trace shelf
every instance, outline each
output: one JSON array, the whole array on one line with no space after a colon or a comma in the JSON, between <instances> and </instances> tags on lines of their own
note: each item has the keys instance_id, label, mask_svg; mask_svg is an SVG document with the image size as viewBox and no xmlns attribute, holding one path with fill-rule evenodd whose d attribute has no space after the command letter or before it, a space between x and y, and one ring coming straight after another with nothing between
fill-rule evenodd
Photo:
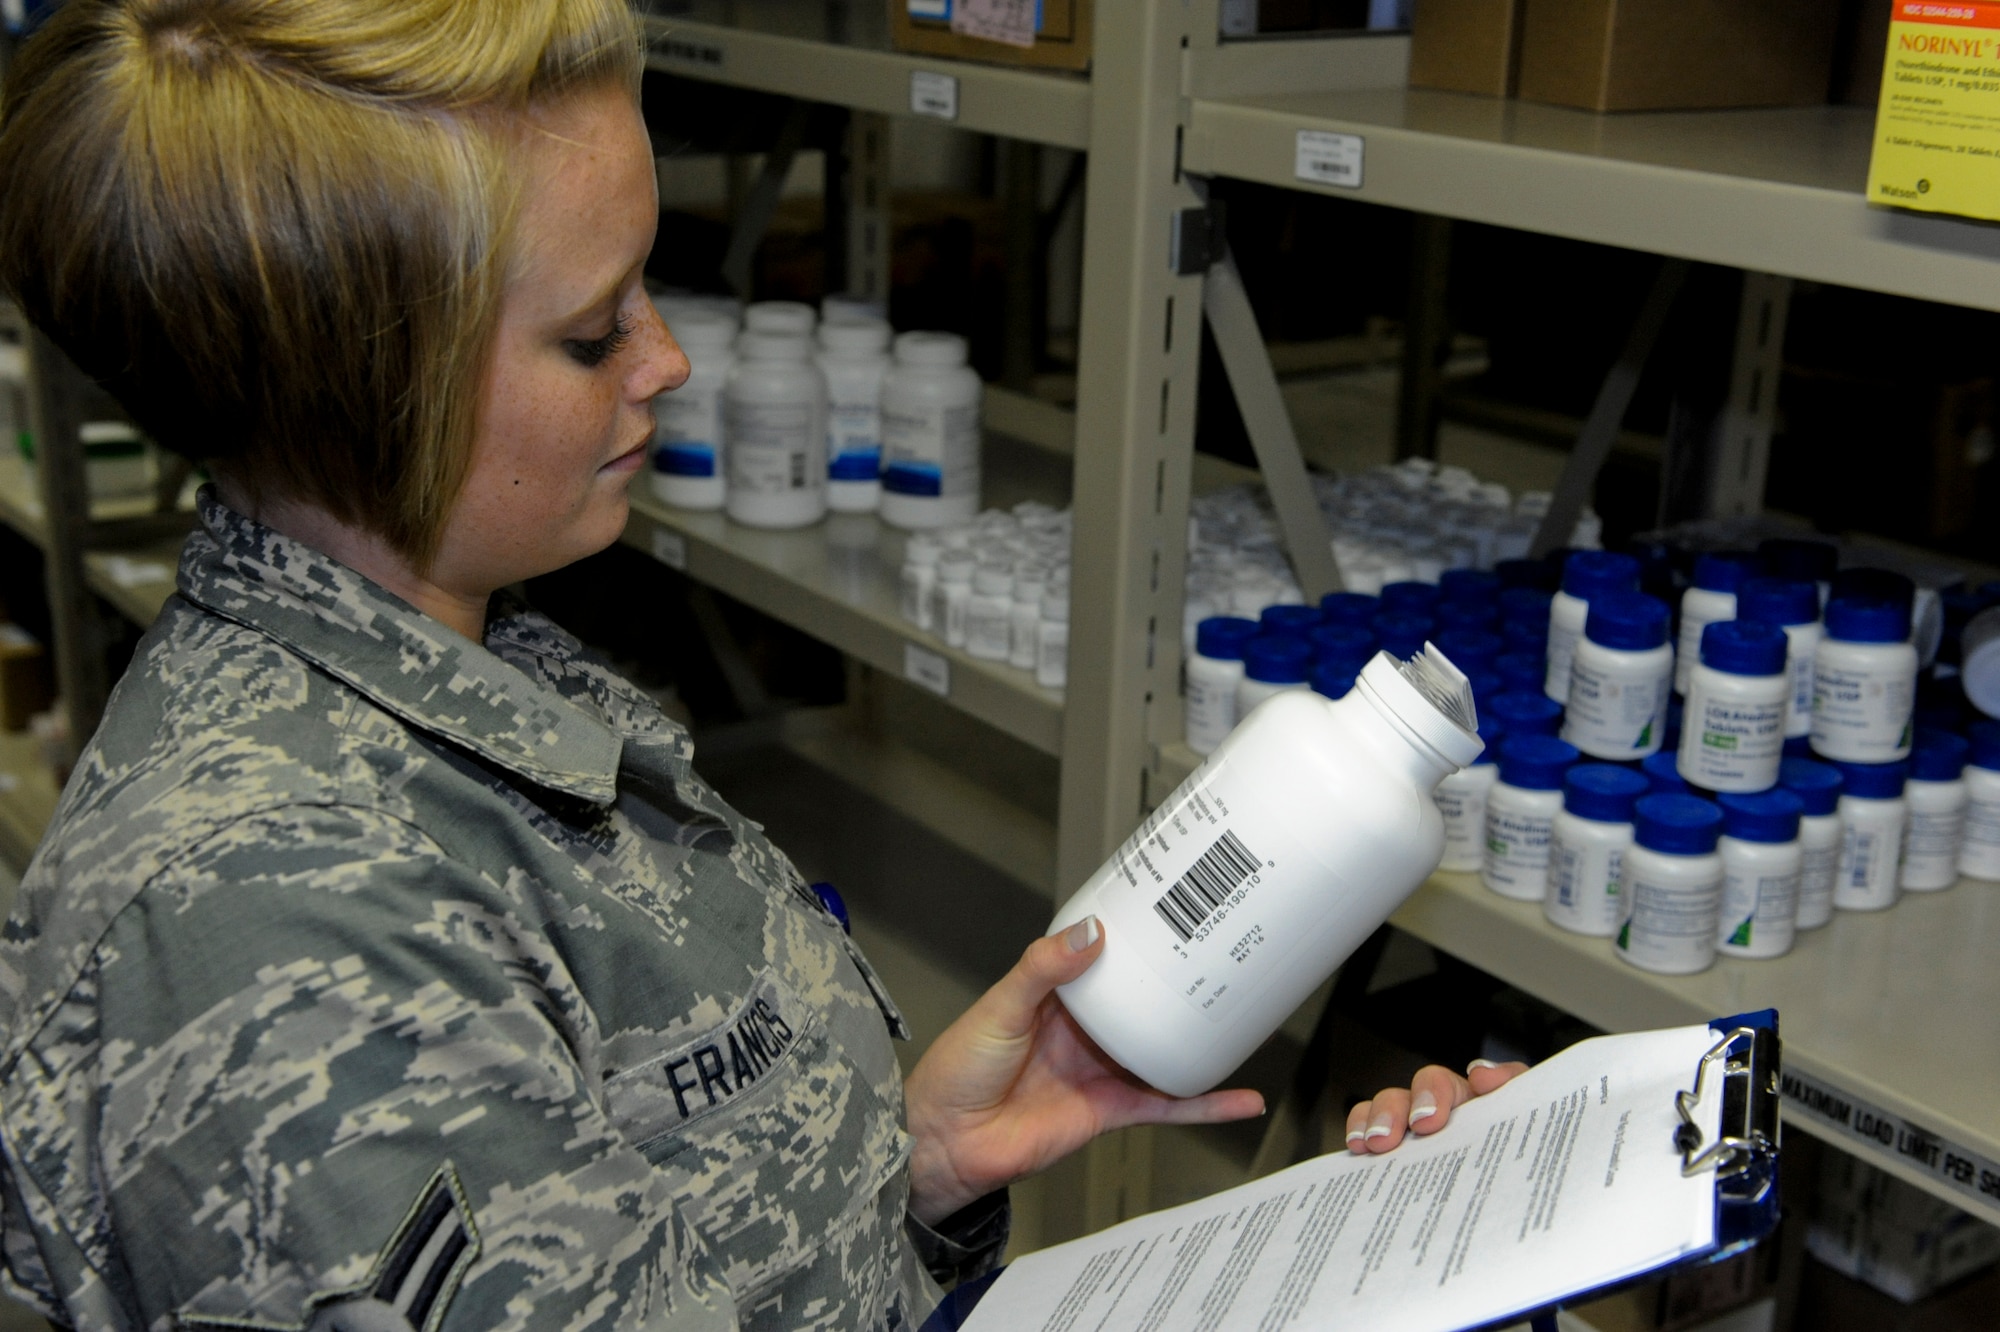
<instances>
[{"instance_id":1,"label":"shelf","mask_svg":"<svg viewBox=\"0 0 2000 1332\"><path fill-rule=\"evenodd\" d=\"M175 575L184 538L175 537L118 547L91 550L85 554L85 575L93 591L133 624L143 628L149 626L175 588ZM33 491L26 466L16 453L0 453L0 521L40 548L47 549L47 534L41 504ZM142 516L152 509L148 500L93 505L94 517L104 520Z\"/></svg>"},{"instance_id":2,"label":"shelf","mask_svg":"<svg viewBox=\"0 0 2000 1332\"><path fill-rule=\"evenodd\" d=\"M0 732L0 858L18 872L25 868L55 812L59 794L50 770L41 762L38 743L31 735Z\"/></svg>"},{"instance_id":3,"label":"shelf","mask_svg":"<svg viewBox=\"0 0 2000 1332\"><path fill-rule=\"evenodd\" d=\"M672 6L658 4L647 18L648 67L665 73L863 111L904 116L913 116L912 79L919 74L942 74L955 80L957 114L947 119L958 128L1079 150L1088 147L1091 89L1088 77L902 53L890 49L885 3L833 6L803 5L782 0L736 0L726 6L718 1Z\"/></svg>"},{"instance_id":4,"label":"shelf","mask_svg":"<svg viewBox=\"0 0 2000 1332\"><path fill-rule=\"evenodd\" d=\"M1872 136L1873 112L1847 107L1603 115L1507 100L1404 88L1199 99L1192 106L1184 159L1186 169L1568 238L1983 309L2000 311L2000 231L1981 224L1869 206L1863 196ZM1356 135L1366 142L1360 189L1302 183L1294 173L1300 130Z\"/></svg>"}]
</instances>

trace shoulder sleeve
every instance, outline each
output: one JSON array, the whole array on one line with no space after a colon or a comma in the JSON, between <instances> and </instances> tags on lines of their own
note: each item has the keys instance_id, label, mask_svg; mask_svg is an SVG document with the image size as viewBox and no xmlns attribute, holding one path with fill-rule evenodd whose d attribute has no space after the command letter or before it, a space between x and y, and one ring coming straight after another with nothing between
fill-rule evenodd
<instances>
[{"instance_id":1,"label":"shoulder sleeve","mask_svg":"<svg viewBox=\"0 0 2000 1332\"><path fill-rule=\"evenodd\" d=\"M149 1324L188 1326L487 1328L733 1328L738 1320L717 1264L677 1212L664 1181L604 1115L591 1011L539 924L539 900L527 884L497 883L446 857L430 838L387 816L340 808L292 808L245 821L212 838L139 896L104 942L101 965L103 1046L96 1145L119 1248Z\"/></svg>"}]
</instances>

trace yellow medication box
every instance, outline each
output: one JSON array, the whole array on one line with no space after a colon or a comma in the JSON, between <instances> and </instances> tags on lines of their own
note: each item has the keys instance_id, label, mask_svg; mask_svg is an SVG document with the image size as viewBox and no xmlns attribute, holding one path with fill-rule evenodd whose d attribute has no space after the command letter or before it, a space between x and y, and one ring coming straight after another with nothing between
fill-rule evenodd
<instances>
[{"instance_id":1,"label":"yellow medication box","mask_svg":"<svg viewBox=\"0 0 2000 1332\"><path fill-rule=\"evenodd\" d=\"M1961 0L1894 0L1868 185L1869 201L1910 209L2000 221L2000 4Z\"/></svg>"}]
</instances>

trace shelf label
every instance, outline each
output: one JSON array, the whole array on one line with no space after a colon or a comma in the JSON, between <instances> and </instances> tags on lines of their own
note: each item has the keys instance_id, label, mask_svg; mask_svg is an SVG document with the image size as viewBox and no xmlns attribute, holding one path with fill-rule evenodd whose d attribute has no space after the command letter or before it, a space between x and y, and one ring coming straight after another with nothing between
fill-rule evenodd
<instances>
[{"instance_id":1,"label":"shelf label","mask_svg":"<svg viewBox=\"0 0 2000 1332\"><path fill-rule=\"evenodd\" d=\"M725 68L726 54L724 48L713 44L669 37L655 40L649 49L654 64L671 67L682 67L698 73L718 74Z\"/></svg>"},{"instance_id":2,"label":"shelf label","mask_svg":"<svg viewBox=\"0 0 2000 1332\"><path fill-rule=\"evenodd\" d=\"M1962 1199L1971 1211L1990 1220L2000 1220L2000 1165L1851 1094L1794 1071L1781 1073L1781 1090L1786 1114L1794 1120L1808 1121L1832 1132L1833 1136L1862 1148L1861 1156L1894 1159L1907 1169L1932 1178Z\"/></svg>"},{"instance_id":3,"label":"shelf label","mask_svg":"<svg viewBox=\"0 0 2000 1332\"><path fill-rule=\"evenodd\" d=\"M906 680L942 697L948 697L950 688L950 663L944 656L906 641L904 648L904 676Z\"/></svg>"},{"instance_id":4,"label":"shelf label","mask_svg":"<svg viewBox=\"0 0 2000 1332\"><path fill-rule=\"evenodd\" d=\"M1359 136L1301 129L1296 135L1295 177L1309 183L1353 189L1361 189L1364 173L1365 140Z\"/></svg>"},{"instance_id":5,"label":"shelf label","mask_svg":"<svg viewBox=\"0 0 2000 1332\"><path fill-rule=\"evenodd\" d=\"M1024 48L1034 47L1040 16L1039 0L957 0L950 21L954 33Z\"/></svg>"},{"instance_id":6,"label":"shelf label","mask_svg":"<svg viewBox=\"0 0 2000 1332\"><path fill-rule=\"evenodd\" d=\"M910 74L910 110L914 114L952 121L958 118L959 82L957 76L920 70Z\"/></svg>"},{"instance_id":7,"label":"shelf label","mask_svg":"<svg viewBox=\"0 0 2000 1332\"><path fill-rule=\"evenodd\" d=\"M651 540L651 551L655 559L677 571L685 571L687 567L688 551L686 538L682 534L663 528L655 528Z\"/></svg>"}]
</instances>

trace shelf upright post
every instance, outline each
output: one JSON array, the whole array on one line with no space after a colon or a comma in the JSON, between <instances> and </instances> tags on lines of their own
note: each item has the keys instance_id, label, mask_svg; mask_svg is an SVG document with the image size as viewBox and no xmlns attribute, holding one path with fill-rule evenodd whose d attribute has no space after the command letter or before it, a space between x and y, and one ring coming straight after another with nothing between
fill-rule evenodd
<instances>
[{"instance_id":1,"label":"shelf upright post","mask_svg":"<svg viewBox=\"0 0 2000 1332\"><path fill-rule=\"evenodd\" d=\"M1729 393L1716 428L1717 434L1709 467L1704 509L1707 517L1742 517L1762 512L1767 479L1788 313L1793 284L1791 278L1744 271Z\"/></svg>"},{"instance_id":2,"label":"shelf upright post","mask_svg":"<svg viewBox=\"0 0 2000 1332\"><path fill-rule=\"evenodd\" d=\"M1138 823L1142 812L1145 770L1156 761L1158 743L1179 736L1179 634L1202 315L1202 277L1175 273L1170 242L1175 215L1204 203L1179 170L1186 106L1182 96L1183 49L1191 22L1187 6L1168 0L1135 0L1097 7L1078 365L1071 632L1059 802L1057 886L1060 896L1081 883ZM1099 1139L1089 1151L1083 1221L1091 1230L1148 1209L1151 1189L1151 1134L1131 1130Z\"/></svg>"},{"instance_id":3,"label":"shelf upright post","mask_svg":"<svg viewBox=\"0 0 2000 1332\"><path fill-rule=\"evenodd\" d=\"M846 227L845 290L850 293L887 303L890 292L890 259L891 233L889 172L893 125L891 117L874 112L854 111L849 113L846 134Z\"/></svg>"}]
</instances>

